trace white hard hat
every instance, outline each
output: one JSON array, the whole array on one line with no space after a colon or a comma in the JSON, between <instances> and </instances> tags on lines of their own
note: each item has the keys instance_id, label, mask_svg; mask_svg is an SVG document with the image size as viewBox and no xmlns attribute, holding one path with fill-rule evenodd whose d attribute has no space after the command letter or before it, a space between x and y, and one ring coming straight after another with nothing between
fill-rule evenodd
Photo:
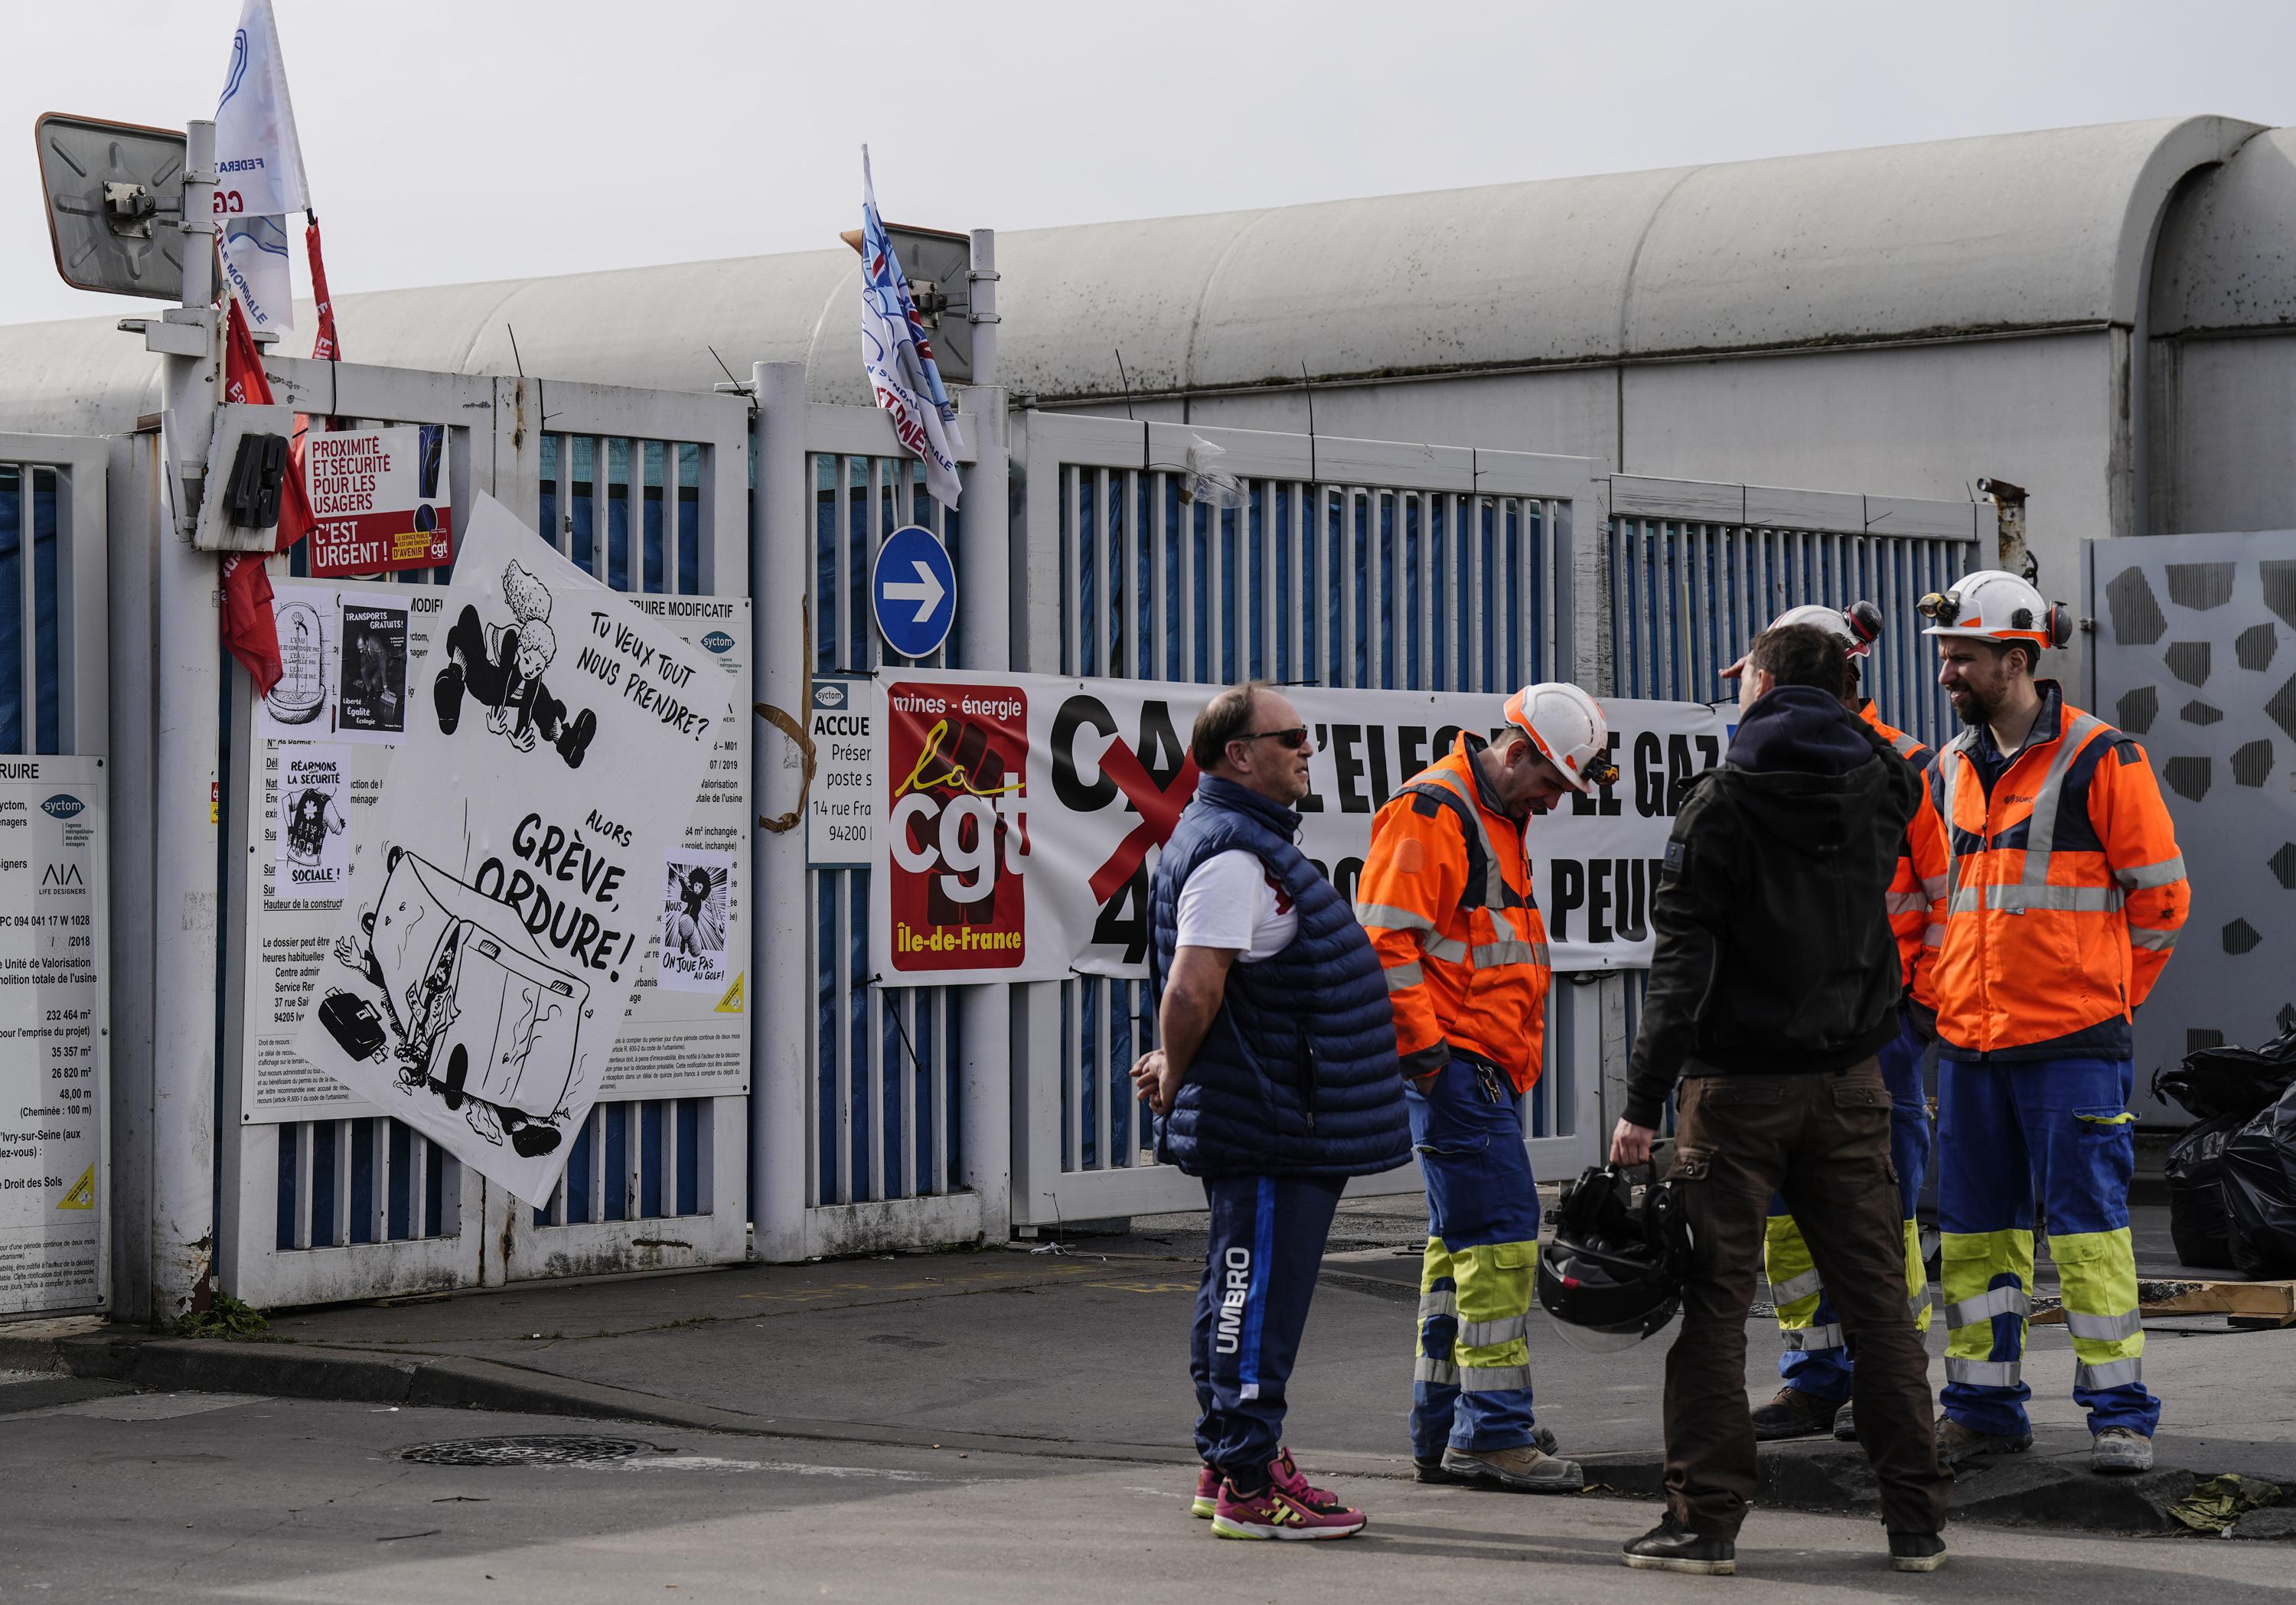
<instances>
[{"instance_id":1,"label":"white hard hat","mask_svg":"<svg viewBox=\"0 0 2296 1605\"><path fill-rule=\"evenodd\" d=\"M2070 610L2062 603L2048 603L2032 584L2007 571L1979 570L1964 577L1949 592L1925 594L1917 605L1919 613L1933 621L1923 633L1926 635L1990 641L1998 644L2022 641L2042 648L2064 646L2071 635Z\"/></svg>"},{"instance_id":2,"label":"white hard hat","mask_svg":"<svg viewBox=\"0 0 2296 1605\"><path fill-rule=\"evenodd\" d=\"M1584 793L1617 780L1618 769L1608 755L1609 737L1606 717L1598 701L1577 685L1566 683L1536 683L1511 696L1505 706L1505 718L1527 734L1539 751L1576 790Z\"/></svg>"},{"instance_id":3,"label":"white hard hat","mask_svg":"<svg viewBox=\"0 0 2296 1605\"><path fill-rule=\"evenodd\" d=\"M1808 625L1822 628L1844 643L1847 655L1853 659L1866 657L1882 631L1883 621L1880 610L1872 602L1860 599L1841 610L1816 603L1796 606L1774 618L1763 633L1789 626ZM1734 679L1742 676L1751 650L1718 673L1720 678Z\"/></svg>"}]
</instances>

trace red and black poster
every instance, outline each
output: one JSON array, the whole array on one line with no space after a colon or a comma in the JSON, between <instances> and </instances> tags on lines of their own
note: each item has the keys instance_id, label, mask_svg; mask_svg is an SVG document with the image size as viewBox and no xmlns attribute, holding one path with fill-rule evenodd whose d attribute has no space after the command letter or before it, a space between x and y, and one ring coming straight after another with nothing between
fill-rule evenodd
<instances>
[{"instance_id":1,"label":"red and black poster","mask_svg":"<svg viewBox=\"0 0 2296 1605\"><path fill-rule=\"evenodd\" d=\"M885 959L891 975L926 976L947 971L1019 970L1027 961L1028 700L1018 685L898 680L886 685L885 831L887 840Z\"/></svg>"}]
</instances>

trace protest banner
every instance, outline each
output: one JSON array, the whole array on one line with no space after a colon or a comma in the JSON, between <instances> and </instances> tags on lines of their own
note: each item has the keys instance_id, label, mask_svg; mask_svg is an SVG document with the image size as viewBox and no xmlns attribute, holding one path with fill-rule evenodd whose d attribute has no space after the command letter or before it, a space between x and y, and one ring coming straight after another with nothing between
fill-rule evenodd
<instances>
[{"instance_id":1,"label":"protest banner","mask_svg":"<svg viewBox=\"0 0 2296 1605\"><path fill-rule=\"evenodd\" d=\"M366 842L354 844L352 876L337 938L294 1044L299 1056L537 1208L549 1198L601 1084L638 985L646 943L660 932L664 880L731 713L723 671L670 629L561 557L490 497L474 510L457 585L434 590L450 623L433 640L411 692L415 705Z\"/></svg>"},{"instance_id":2,"label":"protest banner","mask_svg":"<svg viewBox=\"0 0 2296 1605\"><path fill-rule=\"evenodd\" d=\"M454 516L445 454L447 431L444 425L422 424L357 431L310 433L305 440L305 472L314 524L310 549L311 571L320 577L362 575L446 565L453 560Z\"/></svg>"},{"instance_id":3,"label":"protest banner","mask_svg":"<svg viewBox=\"0 0 2296 1605\"><path fill-rule=\"evenodd\" d=\"M1045 980L1078 973L1136 978L1146 974L1149 880L1160 849L1196 787L1187 734L1218 685L936 671L885 672L877 676L883 730L873 873L872 964L885 986ZM1530 820L1525 833L1555 970L1575 971L1647 965L1650 955L1649 900L1681 782L1721 763L1728 732L1721 714L1703 704L1620 700L1604 703L1620 781ZM1413 775L1449 751L1463 732L1487 738L1499 722L1503 698L1460 693L1285 688L1313 738L1312 792L1299 804L1301 848L1351 899L1376 810Z\"/></svg>"}]
</instances>

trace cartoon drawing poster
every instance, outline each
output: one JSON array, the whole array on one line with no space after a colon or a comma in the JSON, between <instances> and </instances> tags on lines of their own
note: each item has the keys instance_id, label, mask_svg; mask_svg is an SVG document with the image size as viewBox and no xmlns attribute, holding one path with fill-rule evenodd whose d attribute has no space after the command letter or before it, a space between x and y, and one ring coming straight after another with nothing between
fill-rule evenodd
<instances>
[{"instance_id":1,"label":"cartoon drawing poster","mask_svg":"<svg viewBox=\"0 0 2296 1605\"><path fill-rule=\"evenodd\" d=\"M680 848L668 856L665 867L657 985L669 990L722 994L729 983L730 970L727 951L731 857L726 854Z\"/></svg>"},{"instance_id":2,"label":"cartoon drawing poster","mask_svg":"<svg viewBox=\"0 0 2296 1605\"><path fill-rule=\"evenodd\" d=\"M668 628L561 558L492 498L479 498L452 586L440 592L447 621L406 684L407 726L365 849L354 855L346 918L295 1044L299 1055L537 1208L548 1200L595 1096L637 981L648 936L664 916L663 877L729 710L721 671Z\"/></svg>"}]
</instances>

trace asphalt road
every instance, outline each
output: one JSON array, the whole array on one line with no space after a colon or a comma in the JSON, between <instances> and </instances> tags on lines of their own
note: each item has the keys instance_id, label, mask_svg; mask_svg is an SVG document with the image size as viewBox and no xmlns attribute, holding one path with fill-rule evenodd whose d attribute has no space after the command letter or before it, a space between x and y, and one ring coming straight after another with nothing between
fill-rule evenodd
<instances>
[{"instance_id":1,"label":"asphalt road","mask_svg":"<svg viewBox=\"0 0 2296 1605\"><path fill-rule=\"evenodd\" d=\"M1504 1587L1588 1601L1662 1599L1734 1585L1627 1572L1616 1550L1654 1518L1642 1503L1480 1494L1372 1477L1334 1481L1374 1518L1363 1537L1324 1545L1222 1544L1187 1515L1185 1471L1136 1462L800 1442L532 1417L200 1395L133 1394L97 1383L0 1380L0 1600L448 1601L827 1599L949 1601L1293 1599L1310 1590L1327 1605L1414 1598L1495 1598ZM2240 1601L2285 1595L2288 1545L2174 1538L2135 1540L1956 1528L1948 1568L1931 1576L1898 1576L1878 1558L1879 1530L1861 1519L1758 1512L1740 1542L1741 1577L1774 1599L1899 1598ZM473 1437L572 1433L640 1440L637 1455L584 1465L458 1467L405 1460L409 1446Z\"/></svg>"}]
</instances>

